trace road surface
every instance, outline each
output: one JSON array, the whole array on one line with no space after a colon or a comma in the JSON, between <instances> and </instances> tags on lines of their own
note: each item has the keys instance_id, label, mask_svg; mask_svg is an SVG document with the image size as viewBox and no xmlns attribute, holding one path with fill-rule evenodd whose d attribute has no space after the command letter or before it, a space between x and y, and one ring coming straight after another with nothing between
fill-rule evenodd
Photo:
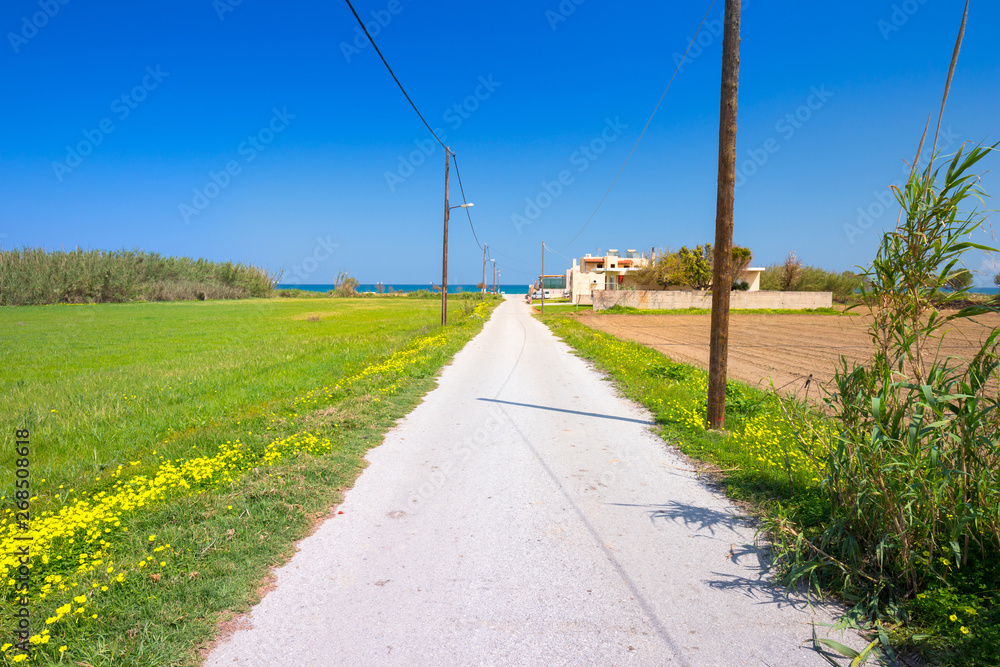
<instances>
[{"instance_id":1,"label":"road surface","mask_svg":"<svg viewBox=\"0 0 1000 667\"><path fill-rule=\"evenodd\" d=\"M529 314L528 307L515 297L500 306L484 329L442 373L439 386L368 455L369 464L335 515L303 542L293 560L276 571L276 585L229 637L221 640L206 659L209 666L256 665L681 665L825 665L824 659L807 647L812 621L830 622L829 609L813 608L767 583L753 530L723 496L701 484L685 459L650 431L649 414L616 394L613 387ZM838 635L833 638L857 647L859 639Z\"/></svg>"}]
</instances>

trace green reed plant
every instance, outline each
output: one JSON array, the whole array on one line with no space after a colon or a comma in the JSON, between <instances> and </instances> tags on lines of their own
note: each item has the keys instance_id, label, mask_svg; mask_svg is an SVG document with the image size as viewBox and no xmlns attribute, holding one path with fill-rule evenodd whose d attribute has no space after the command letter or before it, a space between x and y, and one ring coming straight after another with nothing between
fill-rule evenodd
<instances>
[{"instance_id":1,"label":"green reed plant","mask_svg":"<svg viewBox=\"0 0 1000 667\"><path fill-rule=\"evenodd\" d=\"M987 565L1000 561L1000 352L1000 329L988 330L972 358L949 357L940 351L946 325L951 321L999 311L998 304L949 309L952 302L967 300L968 287L954 287L962 255L969 250L993 250L969 240L984 222L980 211L962 212L964 201L983 197L973 167L993 149L977 147L967 152L961 149L945 167L931 163L895 193L902 207L901 223L884 237L874 261L865 271L859 299L869 319L872 357L862 365L842 359L825 406L832 420L793 403L786 406L786 420L794 427L802 451L822 453L812 458L828 505L823 521L805 527L800 517L779 507L764 523L786 583L806 582L815 590L831 587L856 606L855 617L909 622L915 629L897 629L892 640L945 660L942 664L991 665L974 656L995 654L1000 646L997 623L1000 571ZM969 599L969 614L929 604L928 600ZM878 638L886 655L892 655L884 630ZM934 621L938 615L951 620L945 624Z\"/></svg>"},{"instance_id":2,"label":"green reed plant","mask_svg":"<svg viewBox=\"0 0 1000 667\"><path fill-rule=\"evenodd\" d=\"M865 365L841 363L830 404L840 421L840 433L829 450L828 488L835 510L826 536L838 534L840 549L853 567L879 577L888 576L905 597L918 593L931 581L946 581L953 569L967 564L970 554L1000 553L1000 496L997 409L998 329L988 334L971 360L945 356L940 351L944 325L953 320L978 316L991 308L974 305L946 315L941 312L951 303L967 296L968 287L952 288L962 254L970 249L993 250L969 240L984 221L980 212L960 213L964 201L981 195L973 168L990 150L978 146L967 153L960 149L943 172L933 161L896 193L903 210L902 224L884 237L876 257L866 272L860 298L871 319L872 360Z\"/></svg>"},{"instance_id":3,"label":"green reed plant","mask_svg":"<svg viewBox=\"0 0 1000 667\"><path fill-rule=\"evenodd\" d=\"M159 301L193 299L225 299L269 296L277 279L264 269L237 263L179 257L164 257L156 253L133 250L106 251L96 250L49 251L40 248L20 248L0 251L0 305L34 305L58 303L100 303L142 300Z\"/></svg>"},{"instance_id":4,"label":"green reed plant","mask_svg":"<svg viewBox=\"0 0 1000 667\"><path fill-rule=\"evenodd\" d=\"M814 450L819 441L826 453L817 463L831 508L828 521L808 535L780 514L768 524L787 579L837 587L872 615L894 610L896 603L921 593L929 586L948 585L957 570L975 561L1000 557L1000 421L998 417L998 329L987 334L971 359L947 356L940 351L945 327L951 321L997 311L996 306L978 305L948 311L953 302L967 299L968 286L955 285L963 254L970 250L995 250L970 240L985 220L978 206L984 196L974 169L995 147L978 146L967 152L963 147L943 166L934 153L924 170L914 169L905 187L894 189L902 210L898 227L884 235L874 261L862 272L861 305L869 317L872 358L864 364L842 360L826 405L836 419L836 432L825 436L805 414L789 415L798 428L801 443ZM977 204L965 212L970 200Z\"/></svg>"},{"instance_id":5,"label":"green reed plant","mask_svg":"<svg viewBox=\"0 0 1000 667\"><path fill-rule=\"evenodd\" d=\"M791 512L780 508L764 523L786 583L808 582L813 589L832 588L857 607L848 618L889 620L893 641L920 651L937 665L995 665L1000 649L1000 567L1000 350L1000 329L986 327L977 350L966 359L942 354L942 340L951 321L1000 312L1000 304L970 304L962 259L968 250L996 251L972 240L985 221L977 165L998 146L962 148L946 162L935 152L936 136L926 167L916 169L927 133L926 128L906 186L893 189L902 211L896 228L884 235L873 263L862 271L858 307L867 313L872 353L866 364L842 360L824 407L833 420L793 407L785 414L804 450L822 453L814 460L828 507L822 520L806 526ZM965 26L964 18L941 106L943 112ZM892 655L885 626L877 626L884 659Z\"/></svg>"}]
</instances>

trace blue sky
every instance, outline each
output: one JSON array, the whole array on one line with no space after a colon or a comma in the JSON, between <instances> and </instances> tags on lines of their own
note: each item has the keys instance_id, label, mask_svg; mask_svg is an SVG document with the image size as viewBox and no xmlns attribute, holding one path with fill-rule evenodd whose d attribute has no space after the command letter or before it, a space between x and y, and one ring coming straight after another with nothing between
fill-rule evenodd
<instances>
[{"instance_id":1,"label":"blue sky","mask_svg":"<svg viewBox=\"0 0 1000 667\"><path fill-rule=\"evenodd\" d=\"M180 0L170 3L10 0L0 11L0 73L5 85L0 144L0 242L4 247L127 248L247 262L284 272L286 281L328 283L344 267L364 282L420 283L440 280L444 157L368 45L356 40L356 23L345 2ZM588 227L571 243L618 171L711 1L618 3L577 0L492 3L356 0L358 13L378 29L374 38L431 126L442 129L458 161L479 239L491 245L504 283L528 283L538 274L541 242L569 257L611 248L681 247L714 238L721 38L714 35L724 5L717 0L706 29L612 193ZM737 194L735 240L753 249L755 265L780 261L790 249L806 262L839 271L870 260L882 229L896 222L886 187L904 176L929 112L937 112L963 4L960 0L846 0L838 4L747 1L744 9L738 146L741 181ZM944 147L1000 140L1000 53L995 42L1000 6L995 0L972 0L967 33L944 124ZM450 283L478 282L483 259L462 210L455 210L451 223ZM983 184L987 192L1000 193L999 158L988 158ZM546 272L566 268L569 260L552 253ZM989 270L982 254L968 257L970 268ZM461 203L453 170L451 203Z\"/></svg>"}]
</instances>

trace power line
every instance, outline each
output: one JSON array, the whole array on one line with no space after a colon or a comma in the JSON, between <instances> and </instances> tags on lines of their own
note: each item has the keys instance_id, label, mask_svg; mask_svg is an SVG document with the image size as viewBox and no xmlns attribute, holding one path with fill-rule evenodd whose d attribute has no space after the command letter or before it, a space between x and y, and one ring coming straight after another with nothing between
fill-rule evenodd
<instances>
[{"instance_id":1,"label":"power line","mask_svg":"<svg viewBox=\"0 0 1000 667\"><path fill-rule=\"evenodd\" d=\"M396 76L383 55L368 32L367 28L349 0L345 0L372 45L387 69L410 104L421 120L430 132L439 143L447 151L448 149L427 122L403 87L399 80Z\"/></svg>"},{"instance_id":2,"label":"power line","mask_svg":"<svg viewBox=\"0 0 1000 667\"><path fill-rule=\"evenodd\" d=\"M610 186L591 215L570 242L564 246L563 251L575 241L591 222L617 182L629 160L639 144L661 105L674 80L679 72L715 4L715 0L712 1L695 34L692 38L683 57L680 61L643 129Z\"/></svg>"},{"instance_id":3,"label":"power line","mask_svg":"<svg viewBox=\"0 0 1000 667\"><path fill-rule=\"evenodd\" d=\"M533 278L537 277L537 272L532 272L515 269L506 265L502 268L506 271L521 275L528 276Z\"/></svg>"},{"instance_id":4,"label":"power line","mask_svg":"<svg viewBox=\"0 0 1000 667\"><path fill-rule=\"evenodd\" d=\"M451 153L454 162L456 175L460 186L460 190L462 195L464 204L469 204L466 199L457 161L457 154ZM482 245L479 241L473 224L471 219L471 215L467 206L465 210L467 214L470 226L476 242L480 249L484 249Z\"/></svg>"},{"instance_id":5,"label":"power line","mask_svg":"<svg viewBox=\"0 0 1000 667\"><path fill-rule=\"evenodd\" d=\"M513 268L507 264L503 265L504 270L527 276L536 276L536 273L530 271L526 271ZM491 245L486 245L486 250L488 258L487 262L495 262L495 258L492 257L492 251L496 249ZM496 252L499 254L508 257L514 262L523 264L524 266L528 266L528 265L498 251Z\"/></svg>"},{"instance_id":6,"label":"power line","mask_svg":"<svg viewBox=\"0 0 1000 667\"><path fill-rule=\"evenodd\" d=\"M525 261L506 254L498 250L493 246L488 246L489 251L495 251L499 255L503 256L509 260L521 265L526 266L533 266L533 265Z\"/></svg>"},{"instance_id":7,"label":"power line","mask_svg":"<svg viewBox=\"0 0 1000 667\"><path fill-rule=\"evenodd\" d=\"M546 244L544 242L545 249L558 255L564 258L565 259L572 261L573 258L567 256L560 252L553 249Z\"/></svg>"}]
</instances>

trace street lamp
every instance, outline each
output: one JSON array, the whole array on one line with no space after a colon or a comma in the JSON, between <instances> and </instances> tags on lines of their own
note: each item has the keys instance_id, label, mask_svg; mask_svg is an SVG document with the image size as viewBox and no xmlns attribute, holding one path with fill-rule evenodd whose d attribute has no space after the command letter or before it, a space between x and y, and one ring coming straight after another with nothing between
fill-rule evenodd
<instances>
[{"instance_id":1,"label":"street lamp","mask_svg":"<svg viewBox=\"0 0 1000 667\"><path fill-rule=\"evenodd\" d=\"M480 293L482 299L487 290L487 285L485 281L486 275L486 268L487 254L488 244L483 243L483 263L482 272L481 293Z\"/></svg>"},{"instance_id":2,"label":"street lamp","mask_svg":"<svg viewBox=\"0 0 1000 667\"><path fill-rule=\"evenodd\" d=\"M473 203L466 204L448 207L448 198L447 185L448 181L446 163L446 205L444 223L443 273L442 274L442 326L447 325L447 293L448 289L447 276L448 254L448 226L450 215L450 210L457 208L465 208L474 207Z\"/></svg>"},{"instance_id":3,"label":"street lamp","mask_svg":"<svg viewBox=\"0 0 1000 667\"><path fill-rule=\"evenodd\" d=\"M445 174L444 228L443 233L443 251L442 274L442 303L441 322L444 327L447 323L447 278L448 256L448 231L450 212L453 208L467 208L474 205L469 203L453 207L449 207L449 169L452 153L449 147L445 146L446 167Z\"/></svg>"},{"instance_id":4,"label":"street lamp","mask_svg":"<svg viewBox=\"0 0 1000 667\"><path fill-rule=\"evenodd\" d=\"M492 264L493 274L493 285L494 287L493 292L497 291L496 290L496 261L493 257L490 260Z\"/></svg>"}]
</instances>

